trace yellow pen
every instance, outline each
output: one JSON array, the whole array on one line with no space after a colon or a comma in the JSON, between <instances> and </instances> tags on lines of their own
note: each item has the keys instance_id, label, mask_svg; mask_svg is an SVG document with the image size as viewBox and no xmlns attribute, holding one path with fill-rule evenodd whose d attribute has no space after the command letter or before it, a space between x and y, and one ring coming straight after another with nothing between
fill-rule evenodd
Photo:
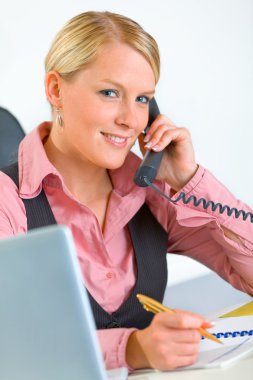
<instances>
[{"instance_id":1,"label":"yellow pen","mask_svg":"<svg viewBox=\"0 0 253 380\"><path fill-rule=\"evenodd\" d=\"M137 297L139 301L143 306L145 310L149 311L155 314L162 312L174 313L175 312L171 309L163 305L157 301L147 296L141 294L137 294ZM200 327L199 330L200 334L205 337L216 342L220 344L223 344L223 342L207 331L203 328Z\"/></svg>"}]
</instances>

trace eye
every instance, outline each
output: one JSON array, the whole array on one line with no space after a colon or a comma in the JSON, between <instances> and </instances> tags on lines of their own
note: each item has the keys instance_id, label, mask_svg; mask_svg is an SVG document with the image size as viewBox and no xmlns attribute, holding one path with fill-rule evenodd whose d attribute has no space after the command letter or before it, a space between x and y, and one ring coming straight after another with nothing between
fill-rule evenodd
<instances>
[{"instance_id":1,"label":"eye","mask_svg":"<svg viewBox=\"0 0 253 380\"><path fill-rule=\"evenodd\" d=\"M99 92L106 97L109 97L114 98L118 96L118 92L116 90L110 89L106 89Z\"/></svg>"},{"instance_id":2,"label":"eye","mask_svg":"<svg viewBox=\"0 0 253 380\"><path fill-rule=\"evenodd\" d=\"M144 104L148 104L150 100L150 98L146 96L138 96L137 98L137 102L143 103Z\"/></svg>"}]
</instances>

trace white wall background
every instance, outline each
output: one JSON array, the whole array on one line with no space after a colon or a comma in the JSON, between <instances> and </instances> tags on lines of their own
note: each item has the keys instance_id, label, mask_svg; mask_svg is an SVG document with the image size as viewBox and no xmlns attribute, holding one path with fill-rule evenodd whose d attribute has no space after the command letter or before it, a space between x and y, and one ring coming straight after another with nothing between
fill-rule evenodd
<instances>
[{"instance_id":1,"label":"white wall background","mask_svg":"<svg viewBox=\"0 0 253 380\"><path fill-rule=\"evenodd\" d=\"M162 65L162 73L156 96L161 112L167 114L177 125L188 127L191 131L198 161L214 173L239 198L253 206L253 171L252 167L253 119L253 0L92 0L80 1L55 0L51 1L17 0L2 1L0 16L0 106L7 108L15 114L27 133L42 121L50 119L50 110L45 98L43 84L44 72L43 61L55 33L72 16L87 10L107 10L124 14L136 20L157 39L161 51ZM170 268L174 270L169 280L174 283L183 279L203 273L203 269L194 263L171 258Z\"/></svg>"}]
</instances>

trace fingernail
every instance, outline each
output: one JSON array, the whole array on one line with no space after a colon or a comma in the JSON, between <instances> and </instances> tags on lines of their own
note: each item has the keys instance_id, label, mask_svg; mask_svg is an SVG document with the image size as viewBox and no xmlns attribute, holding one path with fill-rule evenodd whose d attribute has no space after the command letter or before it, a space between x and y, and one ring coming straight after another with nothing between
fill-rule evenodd
<instances>
[{"instance_id":1,"label":"fingernail","mask_svg":"<svg viewBox=\"0 0 253 380\"><path fill-rule=\"evenodd\" d=\"M215 326L215 322L211 321L209 321L211 322L207 321L203 323L201 327L206 328L211 328Z\"/></svg>"},{"instance_id":2,"label":"fingernail","mask_svg":"<svg viewBox=\"0 0 253 380\"><path fill-rule=\"evenodd\" d=\"M151 143L147 143L145 146L145 148L151 148L152 144Z\"/></svg>"},{"instance_id":3,"label":"fingernail","mask_svg":"<svg viewBox=\"0 0 253 380\"><path fill-rule=\"evenodd\" d=\"M154 145L156 146L152 147L152 150L156 151L159 150L159 145Z\"/></svg>"},{"instance_id":4,"label":"fingernail","mask_svg":"<svg viewBox=\"0 0 253 380\"><path fill-rule=\"evenodd\" d=\"M147 135L145 136L143 141L146 142L148 142L150 139L150 135Z\"/></svg>"}]
</instances>

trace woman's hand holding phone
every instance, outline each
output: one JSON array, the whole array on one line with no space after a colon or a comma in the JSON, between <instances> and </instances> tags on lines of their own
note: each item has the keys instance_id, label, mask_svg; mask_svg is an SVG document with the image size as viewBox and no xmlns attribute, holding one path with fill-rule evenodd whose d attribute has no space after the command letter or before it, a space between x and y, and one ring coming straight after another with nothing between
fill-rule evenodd
<instances>
[{"instance_id":1,"label":"woman's hand holding phone","mask_svg":"<svg viewBox=\"0 0 253 380\"><path fill-rule=\"evenodd\" d=\"M198 166L195 160L195 156L190 133L187 128L179 128L170 120L165 115L159 114L151 125L150 128L145 136L141 135L139 137L140 148L143 154L145 154L146 150L153 150L155 153L165 149L162 161L158 172L157 179L166 181L173 189L175 191L179 191L193 176L197 170Z\"/></svg>"}]
</instances>

